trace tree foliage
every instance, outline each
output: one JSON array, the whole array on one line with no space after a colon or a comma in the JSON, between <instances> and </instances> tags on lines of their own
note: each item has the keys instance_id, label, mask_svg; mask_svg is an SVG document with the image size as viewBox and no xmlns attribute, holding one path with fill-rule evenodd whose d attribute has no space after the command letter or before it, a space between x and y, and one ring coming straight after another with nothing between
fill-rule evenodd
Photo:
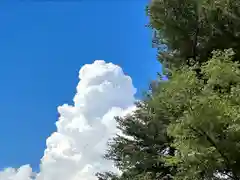
<instances>
[{"instance_id":1,"label":"tree foliage","mask_svg":"<svg viewBox=\"0 0 240 180\"><path fill-rule=\"evenodd\" d=\"M140 102L136 104L137 108L133 113L125 117L117 117L118 127L123 135L118 135L109 142L109 148L105 158L112 160L123 174L117 175L110 172L98 173L98 180L226 180L240 180L240 63L240 0L153 0L147 8L147 12L150 17L150 26L158 31L160 44L165 44L168 48L167 52L159 51L159 57L166 69L169 80L165 81L160 78L152 84L151 92Z\"/></svg>"},{"instance_id":2,"label":"tree foliage","mask_svg":"<svg viewBox=\"0 0 240 180\"><path fill-rule=\"evenodd\" d=\"M174 64L177 68L182 64L190 64L189 60L192 58L195 62L203 62L207 60L213 50L222 50L232 48L236 54L236 58L240 59L240 0L152 0L147 9L147 13L150 18L150 26L158 31L160 44L166 44L169 50L168 53L159 51L159 58L161 62L170 66Z\"/></svg>"},{"instance_id":3,"label":"tree foliage","mask_svg":"<svg viewBox=\"0 0 240 180\"><path fill-rule=\"evenodd\" d=\"M117 167L121 170L125 172L126 176L130 176L132 180L133 177L138 178L144 174L154 179L160 179L171 175L171 169L165 166L162 157L165 152L169 146L170 139L167 137L165 123L164 119L160 119L152 112L152 109L147 106L147 99L145 102L137 103L137 110L131 115L127 116L123 118L116 118L119 126L117 127L123 132L124 136L119 135L115 138L109 143L110 148L106 156L106 158L114 161ZM169 151L167 154L171 154L173 152Z\"/></svg>"},{"instance_id":4,"label":"tree foliage","mask_svg":"<svg viewBox=\"0 0 240 180\"><path fill-rule=\"evenodd\" d=\"M166 164L177 165L177 173L174 179L211 179L223 177L236 180L240 179L240 115L240 98L239 94L240 90L240 74L239 63L234 63L232 60L234 54L232 50L228 50L224 52L214 52L212 58L200 67L203 73L203 79L198 79L193 68L185 66L178 70L173 72L170 81L161 86L159 93L153 102L158 109L176 115L172 119L167 129L168 135L174 138L172 145L176 150L176 155L166 158Z\"/></svg>"},{"instance_id":5,"label":"tree foliage","mask_svg":"<svg viewBox=\"0 0 240 180\"><path fill-rule=\"evenodd\" d=\"M203 79L198 79L193 67L183 66L179 69L171 70L171 80L159 82L157 89L147 98L142 103L138 103L138 108L133 114L123 118L117 118L119 129L123 131L123 135L119 135L110 142L109 151L105 157L114 161L116 165L124 174L117 180L141 180L146 179L153 180L157 179L196 180L230 179L235 180L240 180L240 82L240 64L232 61L234 54L231 49L223 52L219 51L215 51L212 58L204 63L199 67L203 73Z\"/></svg>"}]
</instances>

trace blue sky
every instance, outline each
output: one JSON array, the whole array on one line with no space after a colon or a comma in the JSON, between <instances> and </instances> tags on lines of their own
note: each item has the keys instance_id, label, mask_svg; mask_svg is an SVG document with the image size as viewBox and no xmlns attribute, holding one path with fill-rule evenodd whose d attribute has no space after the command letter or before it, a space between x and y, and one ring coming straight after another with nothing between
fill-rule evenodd
<instances>
[{"instance_id":1,"label":"blue sky","mask_svg":"<svg viewBox=\"0 0 240 180\"><path fill-rule=\"evenodd\" d=\"M126 73L132 77L135 86L139 91L138 96L140 96L142 90L145 90L150 80L156 78L156 72L160 70L160 66L156 59L156 50L151 48L151 34L149 30L143 26L147 23L147 18L144 10L147 0L83 0L79 2L43 3L24 2L20 3L0 3L0 22L1 26L0 31L0 81L1 85L0 92L0 107L1 115L0 138L1 145L0 152L0 169L9 166L17 167L29 163L35 168L37 168L44 151L46 138L56 129L54 124L57 119L57 106L67 102L71 105L78 79L78 72L81 66L87 63L91 63L96 59L103 59L108 62L112 62L121 66Z\"/></svg>"}]
</instances>

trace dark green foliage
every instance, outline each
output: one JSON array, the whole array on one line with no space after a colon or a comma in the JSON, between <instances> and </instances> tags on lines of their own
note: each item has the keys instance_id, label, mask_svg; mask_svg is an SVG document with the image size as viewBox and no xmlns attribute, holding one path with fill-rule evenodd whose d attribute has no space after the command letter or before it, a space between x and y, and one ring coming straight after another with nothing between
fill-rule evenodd
<instances>
[{"instance_id":1,"label":"dark green foliage","mask_svg":"<svg viewBox=\"0 0 240 180\"><path fill-rule=\"evenodd\" d=\"M167 45L169 49L168 53L163 53L159 52L160 61L170 66L174 65L178 67L182 64L192 64L188 61L191 59L196 62L203 62L209 58L213 50L222 50L232 48L236 54L236 58L240 59L240 0L152 0L147 9L148 14L150 18L150 26L155 29L158 30L160 42Z\"/></svg>"},{"instance_id":2,"label":"dark green foliage","mask_svg":"<svg viewBox=\"0 0 240 180\"><path fill-rule=\"evenodd\" d=\"M120 177L115 174L111 172L106 172L104 173L97 173L96 175L98 179L99 180L120 180Z\"/></svg>"},{"instance_id":3,"label":"dark green foliage","mask_svg":"<svg viewBox=\"0 0 240 180\"><path fill-rule=\"evenodd\" d=\"M118 128L123 132L124 136L118 136L109 144L110 148L106 157L107 158L113 160L118 168L123 171L131 172L131 176L136 175L148 173L148 176L150 176L154 179L160 179L167 176L170 176L171 172L170 168L165 166L162 158L164 153L169 146L169 142L172 141L167 137L166 130L166 125L164 125L164 119L159 119L155 114L152 109L147 106L147 99L146 102L136 104L138 108L133 114L128 116L124 118L118 118L116 119L119 125ZM168 154L172 153L170 150Z\"/></svg>"}]
</instances>

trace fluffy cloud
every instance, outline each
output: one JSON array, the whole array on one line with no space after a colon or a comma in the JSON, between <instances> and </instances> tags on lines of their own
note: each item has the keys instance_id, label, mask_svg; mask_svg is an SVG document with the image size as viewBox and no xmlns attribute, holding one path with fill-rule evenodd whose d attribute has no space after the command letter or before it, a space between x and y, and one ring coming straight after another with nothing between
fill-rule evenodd
<instances>
[{"instance_id":1,"label":"fluffy cloud","mask_svg":"<svg viewBox=\"0 0 240 180\"><path fill-rule=\"evenodd\" d=\"M32 171L31 167L27 165L23 166L18 169L8 168L0 173L0 180L96 180L95 173L100 171L104 171L108 170L117 171L113 165L113 163L102 158L107 147L106 145L108 140L117 133L116 124L113 116L123 116L133 108L135 89L132 84L131 78L125 75L120 67L111 63L107 63L102 60L97 60L92 64L83 65L79 73L79 82L77 86L77 92L74 98L74 106L65 104L57 108L60 116L56 123L57 129L46 141L47 147L41 160L40 171L36 176Z\"/></svg>"}]
</instances>

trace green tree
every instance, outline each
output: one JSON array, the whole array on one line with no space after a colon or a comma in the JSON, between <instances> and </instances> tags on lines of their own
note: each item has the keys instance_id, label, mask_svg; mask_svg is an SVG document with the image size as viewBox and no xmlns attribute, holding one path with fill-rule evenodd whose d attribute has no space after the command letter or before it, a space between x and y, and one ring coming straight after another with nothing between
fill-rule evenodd
<instances>
[{"instance_id":1,"label":"green tree","mask_svg":"<svg viewBox=\"0 0 240 180\"><path fill-rule=\"evenodd\" d=\"M167 164L177 166L177 173L174 178L178 180L226 179L239 180L240 178L240 100L240 64L232 61L234 53L231 49L224 52L214 52L211 59L200 67L203 74L203 79L198 79L193 68L185 66L178 70L172 72L170 81L160 85L159 92L155 97L151 103L155 106L156 112L161 111L168 112L172 119L168 127L168 135L174 139L172 145L176 150L175 156L169 156L165 159Z\"/></svg>"},{"instance_id":2,"label":"green tree","mask_svg":"<svg viewBox=\"0 0 240 180\"><path fill-rule=\"evenodd\" d=\"M240 59L240 1L235 0L153 0L147 9L150 20L150 26L158 31L160 43L168 46L168 52L159 51L159 59L166 67L171 69L168 73L169 81L160 81L154 84L152 91L141 103L137 103L137 110L132 114L123 118L116 118L119 128L123 133L110 141L108 151L105 158L113 160L115 164L123 173L119 176L109 172L98 174L98 180L173 180L216 180L225 179L240 180L240 115L240 94L240 72L238 63ZM212 51L218 49L222 50L230 48L234 50L220 51Z\"/></svg>"},{"instance_id":3,"label":"green tree","mask_svg":"<svg viewBox=\"0 0 240 180\"><path fill-rule=\"evenodd\" d=\"M184 64L192 65L189 60L192 59L193 61L202 63L210 57L212 51L217 49L222 50L232 48L236 54L236 59L240 59L240 0L152 0L147 9L147 13L150 18L150 27L158 31L159 44L166 44L168 48L168 52L159 51L159 60L167 66L174 66L178 67Z\"/></svg>"},{"instance_id":4,"label":"green tree","mask_svg":"<svg viewBox=\"0 0 240 180\"><path fill-rule=\"evenodd\" d=\"M106 158L114 161L116 165L121 171L125 172L124 177L131 179L140 179L147 176L148 178L155 179L171 178L172 171L171 167L166 167L163 160L164 154L173 155L173 149L169 146L171 139L167 137L166 125L167 121L163 118L159 118L158 115L154 115L153 109L149 108L147 104L151 97L149 96L145 101L137 103L137 110L132 114L123 118L116 118L118 124L118 128L122 131L123 135L119 135L114 138L109 144L109 149Z\"/></svg>"},{"instance_id":5,"label":"green tree","mask_svg":"<svg viewBox=\"0 0 240 180\"><path fill-rule=\"evenodd\" d=\"M123 118L117 118L119 126L123 133L112 140L109 145L109 150L105 158L113 160L118 168L124 173L116 179L107 176L112 180L154 180L159 179L172 180L219 180L223 179L234 180L240 180L240 90L240 74L239 63L233 61L234 54L232 50L226 50L225 52L217 51L214 52L212 58L205 62L199 67L204 75L200 80L196 75L195 67L183 66L182 67L171 71L170 81L160 81L153 91L142 103L138 103L138 108L133 114Z\"/></svg>"}]
</instances>

